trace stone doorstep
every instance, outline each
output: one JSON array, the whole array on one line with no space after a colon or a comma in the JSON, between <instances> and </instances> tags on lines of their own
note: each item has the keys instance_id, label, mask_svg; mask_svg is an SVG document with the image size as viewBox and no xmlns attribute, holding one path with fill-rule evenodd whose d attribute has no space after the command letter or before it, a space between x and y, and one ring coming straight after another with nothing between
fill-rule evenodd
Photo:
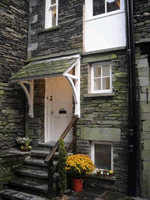
<instances>
[{"instance_id":1,"label":"stone doorstep","mask_svg":"<svg viewBox=\"0 0 150 200\"><path fill-rule=\"evenodd\" d=\"M35 157L33 156L38 157L45 157L51 152L49 151L36 150L32 150L31 152L31 156L32 156ZM57 152L55 152L54 157L58 157L59 153ZM67 153L68 156L74 154L72 153Z\"/></svg>"},{"instance_id":2,"label":"stone doorstep","mask_svg":"<svg viewBox=\"0 0 150 200\"><path fill-rule=\"evenodd\" d=\"M53 148L56 143L55 141L52 141L48 142L40 142L39 141L38 146L41 147ZM67 142L65 142L65 146L68 146L70 144Z\"/></svg>"}]
</instances>

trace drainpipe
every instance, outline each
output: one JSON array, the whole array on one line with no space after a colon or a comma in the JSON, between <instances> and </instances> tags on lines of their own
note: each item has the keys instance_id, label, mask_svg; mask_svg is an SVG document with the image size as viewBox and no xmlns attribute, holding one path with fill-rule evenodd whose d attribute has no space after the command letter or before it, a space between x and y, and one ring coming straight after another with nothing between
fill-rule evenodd
<instances>
[{"instance_id":1,"label":"drainpipe","mask_svg":"<svg viewBox=\"0 0 150 200\"><path fill-rule=\"evenodd\" d=\"M133 13L133 0L126 0L126 21L127 49L127 54L128 74L128 92L129 112L129 123L128 142L128 195L131 196L136 196L137 192L136 190L137 186L137 176L136 174L137 168L137 122L136 100L136 80L135 61L135 56L134 37L134 32Z\"/></svg>"}]
</instances>

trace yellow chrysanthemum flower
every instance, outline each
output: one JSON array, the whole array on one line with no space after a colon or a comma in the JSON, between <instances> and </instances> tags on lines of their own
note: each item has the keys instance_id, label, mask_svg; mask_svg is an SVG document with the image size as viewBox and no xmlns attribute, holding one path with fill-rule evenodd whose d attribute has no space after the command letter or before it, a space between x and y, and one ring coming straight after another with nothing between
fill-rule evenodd
<instances>
[{"instance_id":1,"label":"yellow chrysanthemum flower","mask_svg":"<svg viewBox=\"0 0 150 200\"><path fill-rule=\"evenodd\" d=\"M88 173L91 173L95 168L95 167L92 161L89 157L89 156L82 154L78 154L74 155L68 156L66 164L66 169L67 173L71 175L76 177L79 176L83 176Z\"/></svg>"}]
</instances>

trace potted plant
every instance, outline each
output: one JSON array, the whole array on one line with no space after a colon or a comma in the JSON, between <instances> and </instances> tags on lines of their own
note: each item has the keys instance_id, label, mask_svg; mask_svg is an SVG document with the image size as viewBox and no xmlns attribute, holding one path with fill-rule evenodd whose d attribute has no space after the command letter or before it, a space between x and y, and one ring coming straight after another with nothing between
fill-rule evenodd
<instances>
[{"instance_id":1,"label":"potted plant","mask_svg":"<svg viewBox=\"0 0 150 200\"><path fill-rule=\"evenodd\" d=\"M113 170L109 170L109 176L113 176Z\"/></svg>"},{"instance_id":2,"label":"potted plant","mask_svg":"<svg viewBox=\"0 0 150 200\"><path fill-rule=\"evenodd\" d=\"M108 173L107 169L104 169L103 172L103 176L107 176L107 171Z\"/></svg>"},{"instance_id":3,"label":"potted plant","mask_svg":"<svg viewBox=\"0 0 150 200\"><path fill-rule=\"evenodd\" d=\"M82 191L83 185L83 178L86 174L90 174L93 170L94 172L95 167L92 161L89 157L89 156L82 154L75 154L77 155L72 155L67 157L66 167L66 171L68 175L72 177L73 187L74 191Z\"/></svg>"},{"instance_id":4,"label":"potted plant","mask_svg":"<svg viewBox=\"0 0 150 200\"><path fill-rule=\"evenodd\" d=\"M33 139L31 139L28 137L18 137L16 140L16 141L18 144L19 149L23 151L29 151L33 148L32 147L30 144L32 140Z\"/></svg>"},{"instance_id":5,"label":"potted plant","mask_svg":"<svg viewBox=\"0 0 150 200\"><path fill-rule=\"evenodd\" d=\"M98 176L101 175L101 170L99 169L97 169L96 173Z\"/></svg>"}]
</instances>

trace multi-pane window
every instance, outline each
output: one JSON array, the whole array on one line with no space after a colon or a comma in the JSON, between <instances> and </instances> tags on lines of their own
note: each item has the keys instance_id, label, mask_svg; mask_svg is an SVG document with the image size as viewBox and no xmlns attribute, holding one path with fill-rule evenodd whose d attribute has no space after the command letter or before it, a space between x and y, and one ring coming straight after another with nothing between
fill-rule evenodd
<instances>
[{"instance_id":1,"label":"multi-pane window","mask_svg":"<svg viewBox=\"0 0 150 200\"><path fill-rule=\"evenodd\" d=\"M46 0L46 6L45 21L45 28L49 28L54 27L58 25L58 0Z\"/></svg>"},{"instance_id":2,"label":"multi-pane window","mask_svg":"<svg viewBox=\"0 0 150 200\"><path fill-rule=\"evenodd\" d=\"M91 93L99 93L112 92L112 80L111 69L111 65L109 64L94 63L93 65L92 63L91 70Z\"/></svg>"},{"instance_id":3,"label":"multi-pane window","mask_svg":"<svg viewBox=\"0 0 150 200\"><path fill-rule=\"evenodd\" d=\"M92 142L91 149L91 158L94 163L96 167L96 168L101 169L106 169L111 170L109 169L113 170L113 148L112 144L104 144L96 142Z\"/></svg>"},{"instance_id":4,"label":"multi-pane window","mask_svg":"<svg viewBox=\"0 0 150 200\"><path fill-rule=\"evenodd\" d=\"M99 15L101 14L108 13L113 11L120 10L120 5L121 7L120 2L120 0L93 0L93 16Z\"/></svg>"}]
</instances>

